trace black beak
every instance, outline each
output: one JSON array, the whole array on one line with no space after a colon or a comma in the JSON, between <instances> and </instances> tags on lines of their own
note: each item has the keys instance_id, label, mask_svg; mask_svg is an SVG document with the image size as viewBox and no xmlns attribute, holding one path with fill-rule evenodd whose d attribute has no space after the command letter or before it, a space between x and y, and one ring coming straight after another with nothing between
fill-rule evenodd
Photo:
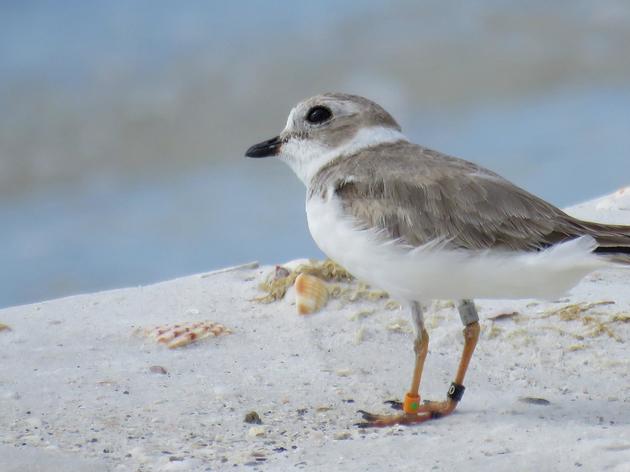
<instances>
[{"instance_id":1,"label":"black beak","mask_svg":"<svg viewBox=\"0 0 630 472\"><path fill-rule=\"evenodd\" d=\"M278 154L282 143L279 136L254 145L252 146L246 151L245 156L253 158L261 158L265 157L274 156Z\"/></svg>"}]
</instances>

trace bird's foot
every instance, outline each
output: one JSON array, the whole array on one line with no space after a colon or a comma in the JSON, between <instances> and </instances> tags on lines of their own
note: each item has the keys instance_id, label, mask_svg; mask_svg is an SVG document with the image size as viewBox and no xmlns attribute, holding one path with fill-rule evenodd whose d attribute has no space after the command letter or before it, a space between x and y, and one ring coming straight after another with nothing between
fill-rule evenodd
<instances>
[{"instance_id":1,"label":"bird's foot","mask_svg":"<svg viewBox=\"0 0 630 472\"><path fill-rule=\"evenodd\" d=\"M455 410L457 403L450 400L444 401L426 401L420 405L415 413L410 413L402 412L398 414L375 414L362 410L357 411L361 414L364 421L356 424L359 428L384 427L396 425L413 425L436 419L441 418L450 414ZM402 410L402 402L388 401L387 403L394 409Z\"/></svg>"},{"instance_id":2,"label":"bird's foot","mask_svg":"<svg viewBox=\"0 0 630 472\"><path fill-rule=\"evenodd\" d=\"M426 412L443 411L447 409L447 403L449 403L449 400L442 401L438 401L424 400L423 403L418 405L415 412L421 413ZM384 403L394 410L403 411L404 409L404 402L397 400L386 400Z\"/></svg>"},{"instance_id":3,"label":"bird's foot","mask_svg":"<svg viewBox=\"0 0 630 472\"><path fill-rule=\"evenodd\" d=\"M389 415L374 414L363 410L359 410L358 413L360 413L364 421L355 424L360 428L383 427L398 425L409 425L418 424L432 419L430 413L422 414L412 414L404 413Z\"/></svg>"}]
</instances>

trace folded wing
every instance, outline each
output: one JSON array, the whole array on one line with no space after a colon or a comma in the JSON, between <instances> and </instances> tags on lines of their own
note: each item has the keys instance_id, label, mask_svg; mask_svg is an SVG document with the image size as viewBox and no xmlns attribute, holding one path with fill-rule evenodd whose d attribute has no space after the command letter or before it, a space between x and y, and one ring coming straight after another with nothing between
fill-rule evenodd
<instances>
[{"instance_id":1,"label":"folded wing","mask_svg":"<svg viewBox=\"0 0 630 472\"><path fill-rule=\"evenodd\" d=\"M439 153L411 143L403 142L375 146L336 160L319 172L311 186L312 192L334 192L341 201L343 210L362 228L379 230L386 238L414 247L433 241L440 241L450 247L472 250L497 249L536 251L562 241L570 240L588 234L596 239L599 246L596 250L621 261L630 259L630 227L590 223L573 218L554 206L518 187L494 173L475 164Z\"/></svg>"}]
</instances>

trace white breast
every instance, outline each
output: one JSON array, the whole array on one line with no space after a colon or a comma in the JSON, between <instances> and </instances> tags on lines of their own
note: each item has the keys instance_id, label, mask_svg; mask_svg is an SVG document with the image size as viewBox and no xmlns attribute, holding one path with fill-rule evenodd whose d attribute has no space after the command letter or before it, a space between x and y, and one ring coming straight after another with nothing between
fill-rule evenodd
<instances>
[{"instance_id":1,"label":"white breast","mask_svg":"<svg viewBox=\"0 0 630 472\"><path fill-rule=\"evenodd\" d=\"M493 251L470 251L445 249L443 245L436 242L412 249L406 248L395 242L387 240L375 230L358 230L351 219L343 215L340 203L331 191L327 193L332 196L326 200L316 197L309 199L306 206L309 229L316 243L329 257L343 266L358 278L389 292L397 299L422 301L436 299L513 298L553 298L561 295L573 287L589 272L609 264L592 253L596 244L593 238L586 236L537 252Z\"/></svg>"}]
</instances>

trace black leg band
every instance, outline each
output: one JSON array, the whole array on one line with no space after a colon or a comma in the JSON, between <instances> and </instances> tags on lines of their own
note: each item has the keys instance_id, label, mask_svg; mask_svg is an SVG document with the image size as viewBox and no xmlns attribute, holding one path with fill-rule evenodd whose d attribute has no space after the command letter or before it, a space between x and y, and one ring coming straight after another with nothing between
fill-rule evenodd
<instances>
[{"instance_id":1,"label":"black leg band","mask_svg":"<svg viewBox=\"0 0 630 472\"><path fill-rule=\"evenodd\" d=\"M455 402L459 402L462 398L465 390L465 388L463 385L457 384L453 382L450 386L447 393L447 397Z\"/></svg>"}]
</instances>

